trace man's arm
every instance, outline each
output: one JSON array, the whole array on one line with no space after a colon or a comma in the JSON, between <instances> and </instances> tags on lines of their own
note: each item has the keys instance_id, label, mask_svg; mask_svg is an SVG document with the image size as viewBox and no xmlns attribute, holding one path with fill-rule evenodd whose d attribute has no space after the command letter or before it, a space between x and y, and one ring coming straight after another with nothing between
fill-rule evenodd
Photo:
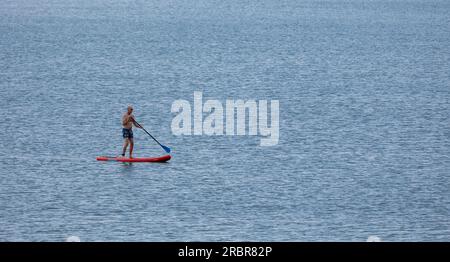
<instances>
[{"instance_id":1,"label":"man's arm","mask_svg":"<svg viewBox=\"0 0 450 262\"><path fill-rule=\"evenodd\" d=\"M130 121L132 121L133 125L138 128L142 128L142 126L137 123L134 118L134 116L130 116Z\"/></svg>"},{"instance_id":2,"label":"man's arm","mask_svg":"<svg viewBox=\"0 0 450 262\"><path fill-rule=\"evenodd\" d=\"M122 122L122 123L124 126L131 122L134 123L134 119L132 115L125 115L124 117L123 115Z\"/></svg>"}]
</instances>

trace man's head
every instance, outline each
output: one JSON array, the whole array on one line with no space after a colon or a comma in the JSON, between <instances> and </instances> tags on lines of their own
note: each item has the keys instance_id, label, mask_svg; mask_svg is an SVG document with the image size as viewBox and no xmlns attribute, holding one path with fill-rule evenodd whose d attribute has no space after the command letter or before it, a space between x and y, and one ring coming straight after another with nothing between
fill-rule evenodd
<instances>
[{"instance_id":1,"label":"man's head","mask_svg":"<svg viewBox=\"0 0 450 262\"><path fill-rule=\"evenodd\" d=\"M133 108L130 104L127 108L127 111L130 115L132 113L133 109Z\"/></svg>"}]
</instances>

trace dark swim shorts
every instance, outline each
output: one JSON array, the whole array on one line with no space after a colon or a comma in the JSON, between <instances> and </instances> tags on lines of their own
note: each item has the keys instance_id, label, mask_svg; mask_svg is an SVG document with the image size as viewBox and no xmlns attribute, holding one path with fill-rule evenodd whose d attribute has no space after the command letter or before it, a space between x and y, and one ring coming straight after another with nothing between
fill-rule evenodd
<instances>
[{"instance_id":1,"label":"dark swim shorts","mask_svg":"<svg viewBox=\"0 0 450 262\"><path fill-rule=\"evenodd\" d=\"M133 138L133 134L132 129L129 129L123 128L123 138Z\"/></svg>"}]
</instances>

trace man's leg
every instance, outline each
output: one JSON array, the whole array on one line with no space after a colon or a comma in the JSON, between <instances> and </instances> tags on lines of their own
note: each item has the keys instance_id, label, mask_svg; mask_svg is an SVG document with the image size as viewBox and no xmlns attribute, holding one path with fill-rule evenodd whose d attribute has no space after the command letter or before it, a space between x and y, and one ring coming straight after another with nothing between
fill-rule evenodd
<instances>
[{"instance_id":1,"label":"man's leg","mask_svg":"<svg viewBox=\"0 0 450 262\"><path fill-rule=\"evenodd\" d=\"M133 138L129 138L130 144L130 158L132 158L132 155L134 144Z\"/></svg>"},{"instance_id":2,"label":"man's leg","mask_svg":"<svg viewBox=\"0 0 450 262\"><path fill-rule=\"evenodd\" d=\"M122 156L125 156L125 153L129 143L129 139L127 138L125 138L124 141L123 149L122 154Z\"/></svg>"}]
</instances>

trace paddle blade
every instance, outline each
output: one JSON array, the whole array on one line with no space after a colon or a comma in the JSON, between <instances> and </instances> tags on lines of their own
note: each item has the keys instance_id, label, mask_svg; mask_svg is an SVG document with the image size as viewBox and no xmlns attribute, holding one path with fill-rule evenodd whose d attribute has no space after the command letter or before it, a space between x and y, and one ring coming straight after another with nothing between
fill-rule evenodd
<instances>
[{"instance_id":1,"label":"paddle blade","mask_svg":"<svg viewBox=\"0 0 450 262\"><path fill-rule=\"evenodd\" d=\"M171 149L170 151L170 148L163 145L160 146L168 153L170 153Z\"/></svg>"}]
</instances>

